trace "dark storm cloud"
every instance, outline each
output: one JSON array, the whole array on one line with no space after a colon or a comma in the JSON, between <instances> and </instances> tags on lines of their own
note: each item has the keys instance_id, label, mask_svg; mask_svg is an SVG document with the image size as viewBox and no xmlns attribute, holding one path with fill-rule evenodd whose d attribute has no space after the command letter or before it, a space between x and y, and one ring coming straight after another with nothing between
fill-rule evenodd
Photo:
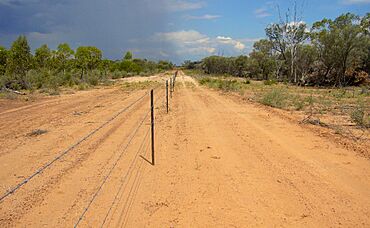
<instances>
[{"instance_id":1,"label":"dark storm cloud","mask_svg":"<svg viewBox=\"0 0 370 228\"><path fill-rule=\"evenodd\" d=\"M43 43L47 43L54 48L59 42L68 42L74 47L81 45L93 45L102 49L107 57L114 58L120 58L123 51L132 50L137 53L141 57L157 58L166 57L161 51L162 47L167 50L171 49L170 44L146 42L134 42L138 40L144 41L153 34L159 31L165 31L168 24L168 14L174 5L169 5L170 0L65 0L61 1L53 0L0 0L0 43L8 45L18 34L26 34L28 37L33 48L37 47ZM182 4L183 7L197 7L197 5L186 5Z\"/></svg>"}]
</instances>

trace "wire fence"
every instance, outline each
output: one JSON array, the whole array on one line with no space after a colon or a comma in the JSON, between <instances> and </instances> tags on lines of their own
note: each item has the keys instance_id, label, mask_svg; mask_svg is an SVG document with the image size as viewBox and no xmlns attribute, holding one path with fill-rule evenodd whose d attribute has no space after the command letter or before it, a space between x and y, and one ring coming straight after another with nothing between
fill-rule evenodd
<instances>
[{"instance_id":1,"label":"wire fence","mask_svg":"<svg viewBox=\"0 0 370 228\"><path fill-rule=\"evenodd\" d=\"M1 202L6 198L25 185L31 180L35 177L41 174L41 173L70 152L71 151L83 142L90 138L93 135L107 125L117 118L120 115L125 112L140 101L141 100L145 98L148 94L146 93L132 103L117 113L97 128L90 132L82 138L69 147L54 158L42 166L33 173L23 180L0 197L0 202Z\"/></svg>"},{"instance_id":2,"label":"wire fence","mask_svg":"<svg viewBox=\"0 0 370 228\"><path fill-rule=\"evenodd\" d=\"M82 143L86 141L103 128L116 119L122 114L137 104L150 94L150 104L149 109L142 117L134 130L128 137L128 141L122 149L105 176L81 213L73 227L78 227L97 198L120 161L134 139L148 118L149 114L151 114L150 127L146 132L137 151L129 165L128 170L122 178L117 191L107 211L101 224L102 228L106 223L108 218L112 213L113 208L118 202L126 188L128 183L132 176L134 170L133 169L137 163L140 156L144 159L150 144L151 144L151 157L152 159L151 163L154 167L154 140L155 136L154 129L154 120L155 122L154 114L155 106L166 98L167 114L169 109L169 101L168 96L170 91L171 98L174 90L177 75L177 71L170 79L170 84L168 87L168 80L166 81L165 90L165 96L161 96L154 102L154 92L163 85L159 85L147 92L146 92L127 106L118 112L99 126L80 139L46 163L26 178L21 181L0 197L0 203L24 186L37 176L47 169L52 167L53 164L65 156ZM133 199L129 199L132 194L132 191L136 192L140 184L137 184L137 179L140 174L143 161L142 161L135 175L133 185L131 188L124 206L127 204L127 215L133 202ZM147 141L150 134L151 143ZM110 159L110 160L114 158L114 153Z\"/></svg>"},{"instance_id":3,"label":"wire fence","mask_svg":"<svg viewBox=\"0 0 370 228\"><path fill-rule=\"evenodd\" d=\"M105 223L106 223L107 219L111 212L114 206L119 198L120 193L122 193L124 192L127 185L123 185L125 184L128 177L131 176L133 170L133 166L134 166L139 157L139 155L142 150L147 138L149 135L149 129L148 129L144 138L133 160L132 160L128 169L128 171L121 180L121 183L117 191L113 200L110 205L108 210L106 213L102 223L100 227L104 227ZM144 155L147 150L147 147L144 151Z\"/></svg>"}]
</instances>

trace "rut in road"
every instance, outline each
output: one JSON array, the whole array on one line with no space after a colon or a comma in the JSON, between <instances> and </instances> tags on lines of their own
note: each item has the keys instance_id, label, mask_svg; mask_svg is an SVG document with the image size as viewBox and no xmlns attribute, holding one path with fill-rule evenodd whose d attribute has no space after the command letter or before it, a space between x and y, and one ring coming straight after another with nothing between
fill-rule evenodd
<instances>
[{"instance_id":1,"label":"rut in road","mask_svg":"<svg viewBox=\"0 0 370 228\"><path fill-rule=\"evenodd\" d=\"M342 147L316 135L303 126L272 115L256 105L238 101L216 92L191 84L193 80L181 73L178 83L184 82L182 87L178 87L173 101L171 116L165 116L159 131L165 133L158 141L158 163L154 170L146 171L139 190L136 203L132 209L133 213L127 223L127 227L206 227L210 226L223 227L270 226L302 226L325 227L329 226L368 227L370 223L369 217L370 207L370 165L368 160Z\"/></svg>"},{"instance_id":2,"label":"rut in road","mask_svg":"<svg viewBox=\"0 0 370 228\"><path fill-rule=\"evenodd\" d=\"M344 226L349 227L370 227L370 163L368 159L358 156L353 152L315 134L304 126L273 115L263 108L199 86L194 80L180 72L173 98L170 102L170 113L166 115L164 106L156 107L156 166L152 166L137 155L148 153L149 143L142 144L149 125L141 130L127 153L117 164L108 180L85 215L80 225L86 227L189 227L309 226L314 227ZM127 138L148 109L148 103L144 102L116 120L109 128L104 129L92 138L90 144L85 144L53 168L42 173L49 179L39 179L18 192L18 197L0 205L0 225L5 226L39 226L46 225L56 227L73 226L109 172ZM26 141L33 150L40 148L53 150L68 143L58 138L62 132L72 132L68 140L86 132L127 103L122 99L127 95L117 94L121 99L113 99L114 95L107 94L107 99L102 96L101 101L112 102L108 110L91 109L89 101L81 108L97 112L79 116L63 116L74 109L60 115L63 122L43 137L53 143L45 144L36 140ZM0 157L5 164L4 171L7 175L0 175L5 184L16 182L18 175L12 177L11 166L15 165L23 174L35 167L31 164L48 160L52 154L38 152L35 156L22 150L26 145L19 145L14 153L7 153ZM67 108L82 101L65 101ZM35 110L36 114L48 119L48 114ZM93 127L85 123L90 118L94 119ZM19 157L19 164L10 163ZM94 98L93 94L84 98ZM0 118L10 118L5 114ZM53 110L59 109L51 104ZM22 138L12 141L20 142ZM36 120L35 116L29 117Z\"/></svg>"},{"instance_id":3,"label":"rut in road","mask_svg":"<svg viewBox=\"0 0 370 228\"><path fill-rule=\"evenodd\" d=\"M80 144L72 153L53 165L53 168L43 171L42 178L35 179L17 192L15 197L1 203L0 208L1 214L0 223L4 226L18 223L23 224L39 224L43 221L53 225L72 224L77 221L77 214L81 212L86 200L89 198L99 182L116 158L121 149L126 143L128 137L142 120L143 115L148 115L149 106L148 99L143 99L137 104L135 108L130 109L123 115L118 117L110 125L100 130L89 139L89 143ZM132 141L133 143L118 164L120 168L116 171L114 179L124 170L128 162L132 160L133 153L138 141L143 136L143 127L137 133L137 137ZM136 95L126 100L118 102L113 109L122 109L139 96ZM33 169L29 163L23 163L25 173ZM4 177L4 182L11 183L17 181ZM60 148L60 145L55 145L51 140L51 146L55 148ZM158 99L164 96L162 91L158 94ZM148 128L147 121L144 122L144 128ZM111 117L113 112L109 109L109 116ZM11 173L13 169L3 171ZM53 150L55 154L58 151ZM64 216L69 217L66 220ZM143 91L138 93L144 94ZM37 163L44 163L39 161Z\"/></svg>"}]
</instances>

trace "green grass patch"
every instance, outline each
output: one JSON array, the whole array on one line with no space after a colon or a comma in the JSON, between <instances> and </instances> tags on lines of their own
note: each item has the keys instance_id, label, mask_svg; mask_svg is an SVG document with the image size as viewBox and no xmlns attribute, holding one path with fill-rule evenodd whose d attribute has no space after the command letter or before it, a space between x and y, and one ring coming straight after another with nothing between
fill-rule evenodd
<instances>
[{"instance_id":1,"label":"green grass patch","mask_svg":"<svg viewBox=\"0 0 370 228\"><path fill-rule=\"evenodd\" d=\"M287 106L288 94L287 90L283 88L273 88L272 90L267 92L263 94L259 101L261 103L268 106L279 108L284 108Z\"/></svg>"}]
</instances>

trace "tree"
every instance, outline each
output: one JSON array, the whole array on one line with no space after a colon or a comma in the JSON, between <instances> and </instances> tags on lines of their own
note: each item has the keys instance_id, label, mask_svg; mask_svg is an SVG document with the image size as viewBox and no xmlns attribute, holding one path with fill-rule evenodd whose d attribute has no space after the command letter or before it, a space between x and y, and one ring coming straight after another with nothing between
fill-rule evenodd
<instances>
[{"instance_id":1,"label":"tree","mask_svg":"<svg viewBox=\"0 0 370 228\"><path fill-rule=\"evenodd\" d=\"M369 35L370 35L370 13L367 13L361 20L361 24L360 22L361 27L363 30L364 34Z\"/></svg>"},{"instance_id":2,"label":"tree","mask_svg":"<svg viewBox=\"0 0 370 228\"><path fill-rule=\"evenodd\" d=\"M46 68L50 66L51 51L50 51L49 47L45 44L35 50L35 55L34 59L36 67L39 68Z\"/></svg>"},{"instance_id":3,"label":"tree","mask_svg":"<svg viewBox=\"0 0 370 228\"><path fill-rule=\"evenodd\" d=\"M102 52L98 48L90 46L82 46L77 48L75 56L76 60L77 67L82 70L81 71L81 79L83 79L84 74L96 68L99 64L101 60L102 56Z\"/></svg>"},{"instance_id":4,"label":"tree","mask_svg":"<svg viewBox=\"0 0 370 228\"><path fill-rule=\"evenodd\" d=\"M253 51L250 54L250 60L251 58L250 65L251 70L252 77L254 77L258 78L258 75L261 75L263 80L268 80L270 75L272 75L275 70L275 60L273 56L272 46L272 42L268 40L264 39L261 40L256 42L253 47L254 47Z\"/></svg>"},{"instance_id":5,"label":"tree","mask_svg":"<svg viewBox=\"0 0 370 228\"><path fill-rule=\"evenodd\" d=\"M360 17L350 13L341 15L334 20L328 19L324 19L321 21L314 23L311 33L311 39L319 54L319 58L323 65L323 72L321 73L328 83L333 83L337 86L344 86L348 84L349 80L346 76L346 71L350 68L354 69L357 68L366 54L368 46L366 44L368 38L365 34L360 22Z\"/></svg>"},{"instance_id":6,"label":"tree","mask_svg":"<svg viewBox=\"0 0 370 228\"><path fill-rule=\"evenodd\" d=\"M238 57L234 60L234 75L239 77L243 77L247 76L247 69L249 61L249 57L247 56L242 56L242 55Z\"/></svg>"},{"instance_id":7,"label":"tree","mask_svg":"<svg viewBox=\"0 0 370 228\"><path fill-rule=\"evenodd\" d=\"M185 69L195 69L196 65L196 62L192 62L191 60L185 60L182 65Z\"/></svg>"},{"instance_id":8,"label":"tree","mask_svg":"<svg viewBox=\"0 0 370 228\"><path fill-rule=\"evenodd\" d=\"M110 68L113 63L112 61L108 59L103 59L105 60L101 60L101 61L98 68L99 68L100 71L104 72L104 76L107 76L107 72Z\"/></svg>"},{"instance_id":9,"label":"tree","mask_svg":"<svg viewBox=\"0 0 370 228\"><path fill-rule=\"evenodd\" d=\"M6 70L6 65L8 57L8 50L4 47L0 46L0 76L4 75Z\"/></svg>"},{"instance_id":10,"label":"tree","mask_svg":"<svg viewBox=\"0 0 370 228\"><path fill-rule=\"evenodd\" d=\"M307 77L312 73L314 69L315 61L317 60L318 56L317 52L314 46L310 44L303 44L298 47L297 54L297 71L299 76L300 74L301 78L299 79L299 83L304 84L305 84L306 80Z\"/></svg>"},{"instance_id":11,"label":"tree","mask_svg":"<svg viewBox=\"0 0 370 228\"><path fill-rule=\"evenodd\" d=\"M126 53L124 57L124 60L132 60L133 56L133 54L129 51L127 52Z\"/></svg>"},{"instance_id":12,"label":"tree","mask_svg":"<svg viewBox=\"0 0 370 228\"><path fill-rule=\"evenodd\" d=\"M7 62L7 66L6 73L10 78L14 87L27 88L26 80L25 79L27 71L30 69L31 65L32 56L30 51L30 47L28 44L27 38L25 36L21 35L14 41L11 47L9 52L9 56Z\"/></svg>"},{"instance_id":13,"label":"tree","mask_svg":"<svg viewBox=\"0 0 370 228\"><path fill-rule=\"evenodd\" d=\"M70 64L72 57L73 59L74 52L67 43L63 43L58 45L57 51L55 56L57 60L57 64L59 69L65 74L66 69L72 64Z\"/></svg>"},{"instance_id":14,"label":"tree","mask_svg":"<svg viewBox=\"0 0 370 228\"><path fill-rule=\"evenodd\" d=\"M367 38L366 41L367 39L366 47L367 45L367 55L364 59L363 70L366 71L367 74L370 75L370 13L368 13L362 18L361 23L361 27L363 31Z\"/></svg>"},{"instance_id":15,"label":"tree","mask_svg":"<svg viewBox=\"0 0 370 228\"><path fill-rule=\"evenodd\" d=\"M287 66L289 66L289 80L297 83L298 79L296 62L297 60L297 55L298 47L308 38L307 27L306 23L305 23L298 18L297 14L296 3L294 6L294 13L292 16L289 9L284 20L280 16L280 22L269 25L266 29L266 34L269 40L271 41L273 49L279 53Z\"/></svg>"}]
</instances>

